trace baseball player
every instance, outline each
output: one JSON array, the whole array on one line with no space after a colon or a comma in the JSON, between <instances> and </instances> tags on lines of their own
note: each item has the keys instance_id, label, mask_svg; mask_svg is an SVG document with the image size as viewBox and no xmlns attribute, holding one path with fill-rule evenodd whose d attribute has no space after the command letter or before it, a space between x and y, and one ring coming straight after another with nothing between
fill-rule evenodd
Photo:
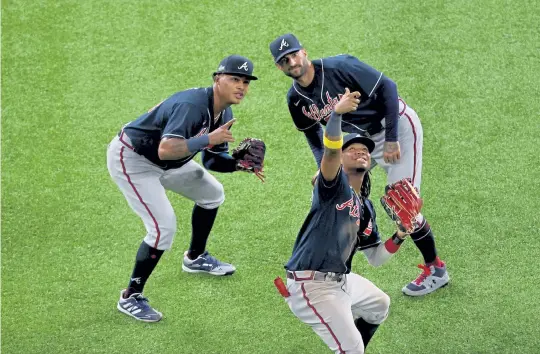
<instances>
[{"instance_id":1,"label":"baseball player","mask_svg":"<svg viewBox=\"0 0 540 354\"><path fill-rule=\"evenodd\" d=\"M232 265L218 260L206 251L206 244L220 205L224 202L224 187L206 169L221 172L247 171L255 173L262 179L262 160L264 156L264 143L255 139L246 139L231 157L228 153L228 143L235 141L230 129L235 120L230 106L241 102L247 93L250 81L258 79L252 75L253 65L249 59L234 54L223 59L213 77L213 86L205 88L195 88L175 93L133 121L125 125L108 146L107 161L109 173L120 189L134 212L142 219L147 233L137 252L134 268L127 288L122 290L117 306L118 310L140 321L157 322L162 318L162 314L150 306L142 290L164 251L171 247L177 227L176 217L165 191L170 190L195 202L191 218L192 236L189 250L184 254L182 270L192 273L202 272L217 276L230 275L237 269ZM202 160L205 169L192 159L198 152L202 152Z\"/></svg>"},{"instance_id":2,"label":"baseball player","mask_svg":"<svg viewBox=\"0 0 540 354\"><path fill-rule=\"evenodd\" d=\"M352 93L347 89L335 106L328 122L324 138L324 148L319 174L315 181L311 209L298 234L291 257L286 265L287 286L278 276L275 281L276 286L285 299L291 311L303 322L309 324L334 353L362 353L380 324L387 318L390 302L389 297L371 282L359 275L351 272L352 257L357 249L363 252L370 264L378 266L388 261L399 248L407 234L399 230L383 244L380 240L373 205L368 198L370 190L369 168L375 144L372 140L359 134L348 134L343 139L341 115L353 111L358 107L360 95L358 91ZM419 209L412 214L417 215Z\"/></svg>"},{"instance_id":3,"label":"baseball player","mask_svg":"<svg viewBox=\"0 0 540 354\"><path fill-rule=\"evenodd\" d=\"M350 55L341 55L310 61L304 48L293 34L285 34L274 40L269 46L277 67L286 75L294 79L287 96L288 107L296 128L304 133L319 168L323 155L323 131L321 125L326 125L333 108L337 103L346 87L361 94L358 109L343 116L343 132L357 133L371 138L375 143L372 159L386 171L388 186L404 178L410 178L416 188L420 190L421 178L423 133L421 124L416 112L399 97L395 83L378 71ZM432 292L448 283L449 279L445 263L438 257L431 227L422 216L421 223L411 236L424 258L424 264L418 266L423 272L401 290L407 295L421 296Z\"/></svg>"}]
</instances>

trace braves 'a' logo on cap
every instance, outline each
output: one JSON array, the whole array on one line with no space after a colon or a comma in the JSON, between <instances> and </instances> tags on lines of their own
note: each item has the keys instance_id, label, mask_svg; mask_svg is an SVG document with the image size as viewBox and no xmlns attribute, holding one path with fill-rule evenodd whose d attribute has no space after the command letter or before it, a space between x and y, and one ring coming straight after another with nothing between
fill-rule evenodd
<instances>
[{"instance_id":1,"label":"braves 'a' logo on cap","mask_svg":"<svg viewBox=\"0 0 540 354\"><path fill-rule=\"evenodd\" d=\"M289 47L289 46L288 42L284 39L282 39L279 49L280 51L283 50L283 47Z\"/></svg>"},{"instance_id":2,"label":"braves 'a' logo on cap","mask_svg":"<svg viewBox=\"0 0 540 354\"><path fill-rule=\"evenodd\" d=\"M248 66L248 62L244 62L240 67L237 68L240 69L245 69L243 70L247 71L249 70Z\"/></svg>"},{"instance_id":3,"label":"braves 'a' logo on cap","mask_svg":"<svg viewBox=\"0 0 540 354\"><path fill-rule=\"evenodd\" d=\"M222 65L219 66L217 71L224 71L225 69L226 68Z\"/></svg>"}]
</instances>

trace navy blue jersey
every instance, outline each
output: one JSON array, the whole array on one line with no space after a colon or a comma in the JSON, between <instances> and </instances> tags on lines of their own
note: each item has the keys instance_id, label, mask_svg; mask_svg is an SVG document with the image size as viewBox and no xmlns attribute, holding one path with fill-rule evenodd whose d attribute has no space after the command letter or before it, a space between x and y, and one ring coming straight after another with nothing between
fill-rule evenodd
<instances>
[{"instance_id":1,"label":"navy blue jersey","mask_svg":"<svg viewBox=\"0 0 540 354\"><path fill-rule=\"evenodd\" d=\"M165 169L181 167L195 156L197 152L182 159L170 161L159 160L158 149L161 139L167 137L188 139L210 133L233 118L232 110L228 106L215 120L213 109L213 88L208 88L194 88L179 92L174 94L151 109L135 120L125 125L123 129L130 139L136 152L142 155L155 164ZM214 152L228 152L228 144L224 143L216 146L207 148Z\"/></svg>"},{"instance_id":2,"label":"navy blue jersey","mask_svg":"<svg viewBox=\"0 0 540 354\"><path fill-rule=\"evenodd\" d=\"M360 226L357 232L357 239L356 250L365 250L369 248L376 247L381 243L381 241L376 222L376 217L375 210L371 201L367 198L363 198L362 210L361 215ZM346 265L348 269L351 269L352 259L354 255L353 252L348 260L347 259Z\"/></svg>"},{"instance_id":3,"label":"navy blue jersey","mask_svg":"<svg viewBox=\"0 0 540 354\"><path fill-rule=\"evenodd\" d=\"M350 55L338 55L312 61L315 71L314 79L308 87L303 87L294 81L287 95L288 106L295 125L300 130L305 130L319 123L326 125L331 113L347 87L353 92L358 90L361 94L360 103L357 110L343 115L342 120L342 130L349 133L364 133L375 134L382 130L381 121L385 115L385 104L382 95L376 91L385 77L378 71Z\"/></svg>"},{"instance_id":4,"label":"navy blue jersey","mask_svg":"<svg viewBox=\"0 0 540 354\"><path fill-rule=\"evenodd\" d=\"M362 200L364 201L363 206L361 217L360 227L358 231L358 250L362 250L378 246L381 242L376 221L376 216L375 209L372 203L369 199L365 198Z\"/></svg>"},{"instance_id":5,"label":"navy blue jersey","mask_svg":"<svg viewBox=\"0 0 540 354\"><path fill-rule=\"evenodd\" d=\"M351 188L346 174L341 169L334 181L328 182L319 176L314 188L311 208L298 234L291 257L285 267L288 270L294 271L305 270L315 270L324 272L349 273L351 260L359 241L358 233L361 226L363 202ZM373 218L370 235L373 235L370 242L375 240L378 236L374 218Z\"/></svg>"}]
</instances>

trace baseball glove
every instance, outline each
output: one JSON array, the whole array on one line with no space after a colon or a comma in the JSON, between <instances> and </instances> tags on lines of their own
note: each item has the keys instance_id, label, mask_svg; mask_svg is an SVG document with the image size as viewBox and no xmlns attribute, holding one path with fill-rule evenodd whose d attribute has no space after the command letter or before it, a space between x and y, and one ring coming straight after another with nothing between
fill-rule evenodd
<instances>
[{"instance_id":1,"label":"baseball glove","mask_svg":"<svg viewBox=\"0 0 540 354\"><path fill-rule=\"evenodd\" d=\"M264 159L266 148L265 144L262 140L253 138L245 138L232 152L232 157L237 161L237 170L253 173L263 182L265 178L263 169L264 165Z\"/></svg>"},{"instance_id":2,"label":"baseball glove","mask_svg":"<svg viewBox=\"0 0 540 354\"><path fill-rule=\"evenodd\" d=\"M387 187L386 193L381 199L381 203L387 213L393 221L395 221L399 229L403 232L411 234L418 225L417 218L423 205L423 201L420 197L417 190L412 184L410 179L403 179Z\"/></svg>"}]
</instances>

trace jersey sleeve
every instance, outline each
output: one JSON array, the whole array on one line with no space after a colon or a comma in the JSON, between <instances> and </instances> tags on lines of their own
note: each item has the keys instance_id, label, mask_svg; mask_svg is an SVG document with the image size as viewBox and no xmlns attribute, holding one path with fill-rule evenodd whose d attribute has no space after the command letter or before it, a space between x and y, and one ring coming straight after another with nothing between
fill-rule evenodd
<instances>
[{"instance_id":1,"label":"jersey sleeve","mask_svg":"<svg viewBox=\"0 0 540 354\"><path fill-rule=\"evenodd\" d=\"M364 203L361 219L360 227L358 233L358 250L364 250L369 248L378 246L381 242L376 221L376 215L374 207L369 199L365 198Z\"/></svg>"},{"instance_id":2,"label":"jersey sleeve","mask_svg":"<svg viewBox=\"0 0 540 354\"><path fill-rule=\"evenodd\" d=\"M201 128L205 118L201 109L194 104L183 102L175 106L170 115L166 123L162 133L162 137L175 137L188 139L198 134L197 128Z\"/></svg>"},{"instance_id":3,"label":"jersey sleeve","mask_svg":"<svg viewBox=\"0 0 540 354\"><path fill-rule=\"evenodd\" d=\"M304 130L304 134L313 154L318 168L320 169L321 164L324 153L323 136L324 132L320 124L319 126L314 127Z\"/></svg>"},{"instance_id":4,"label":"jersey sleeve","mask_svg":"<svg viewBox=\"0 0 540 354\"><path fill-rule=\"evenodd\" d=\"M382 77L382 73L373 68L367 64L350 55L343 55L342 62L338 70L339 74L345 82L351 83L351 92L353 88L360 87L364 94L366 94L368 98L373 94L381 81Z\"/></svg>"},{"instance_id":5,"label":"jersey sleeve","mask_svg":"<svg viewBox=\"0 0 540 354\"><path fill-rule=\"evenodd\" d=\"M316 193L318 193L319 199L322 202L328 202L333 200L347 189L349 188L349 186L347 178L341 166L334 180L330 181L325 180L325 179L320 172L318 176L316 182Z\"/></svg>"}]
</instances>

